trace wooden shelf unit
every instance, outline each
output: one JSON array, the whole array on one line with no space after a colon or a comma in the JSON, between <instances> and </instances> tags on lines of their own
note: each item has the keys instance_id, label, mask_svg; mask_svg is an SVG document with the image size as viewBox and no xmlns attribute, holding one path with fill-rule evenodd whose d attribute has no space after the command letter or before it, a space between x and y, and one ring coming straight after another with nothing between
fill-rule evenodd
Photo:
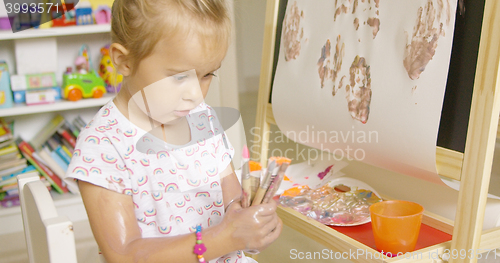
<instances>
[{"instance_id":1,"label":"wooden shelf unit","mask_svg":"<svg viewBox=\"0 0 500 263\"><path fill-rule=\"evenodd\" d=\"M9 65L11 73L15 73L15 44L17 40L48 38L46 37L56 38L58 42L58 64L71 66L81 44L86 43L91 46L93 62L99 55L99 48L111 40L105 35L110 33L110 24L96 25L57 27L46 29L30 29L15 33L9 30L0 31L0 58L5 59ZM105 104L115 96L115 94L106 94L100 99L84 99L74 102L65 100L61 100L54 103L28 106L24 103L14 105L10 108L0 109L0 117L14 120L14 134L28 141L40 129L57 113L61 114L70 120L78 115L86 121L90 120L101 106ZM80 195L70 194L62 194L53 193L53 197L59 209L69 215L75 221L88 220ZM0 235L19 232L23 231L22 221L20 217L20 207L14 207L8 208L0 207ZM57 76L61 75L64 69L63 65L60 72L56 72Z\"/></svg>"},{"instance_id":2,"label":"wooden shelf unit","mask_svg":"<svg viewBox=\"0 0 500 263\"><path fill-rule=\"evenodd\" d=\"M64 27L54 27L46 29L37 29L33 28L18 32L14 33L9 30L4 30L0 31L0 40L8 40L23 39L32 38L53 37L62 36L79 35L88 34L105 33L110 32L111 27L110 24L97 24L93 25L70 26Z\"/></svg>"},{"instance_id":3,"label":"wooden shelf unit","mask_svg":"<svg viewBox=\"0 0 500 263\"><path fill-rule=\"evenodd\" d=\"M6 61L9 66L9 70L11 74L17 74L16 69L16 59L15 52L18 42L29 41L37 41L46 38L52 38L56 39L57 47L57 68L55 73L57 82L61 83L63 73L68 66L73 66L75 59L82 44L86 44L90 47L92 63L94 67L98 66L100 55L99 49L111 41L109 34L111 28L110 24L96 24L94 25L55 27L44 29L30 29L14 33L9 30L0 31L0 43L3 47L0 50L0 58ZM56 112L62 114L70 120L80 114L85 121L89 121L97 111L98 107L102 106L112 98L115 94L108 94L98 99L84 99L74 102L65 100L61 100L51 104L35 105L28 106L24 103L18 104L14 103L13 107L10 108L0 109L0 117L4 117L11 120L15 120L14 125L15 136L19 136L28 140L34 135L32 131L43 127L44 123L51 119Z\"/></svg>"}]
</instances>

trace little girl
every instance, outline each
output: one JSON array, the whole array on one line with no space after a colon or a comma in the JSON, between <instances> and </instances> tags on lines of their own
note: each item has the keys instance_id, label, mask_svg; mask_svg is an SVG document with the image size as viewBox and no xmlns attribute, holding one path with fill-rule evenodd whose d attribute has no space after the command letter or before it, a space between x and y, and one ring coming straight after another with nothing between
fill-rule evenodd
<instances>
[{"instance_id":1,"label":"little girl","mask_svg":"<svg viewBox=\"0 0 500 263\"><path fill-rule=\"evenodd\" d=\"M112 12L112 42L110 49L112 62L123 76L122 88L115 98L104 106L79 135L72 160L66 177L77 179L95 239L107 262L256 262L243 254L242 250L263 250L279 236L283 224L276 214L276 202L242 209L240 204L241 188L232 168L231 161L234 151L223 130L213 109L203 102L215 71L219 68L227 50L230 32L230 24L224 0L114 0Z\"/></svg>"}]
</instances>

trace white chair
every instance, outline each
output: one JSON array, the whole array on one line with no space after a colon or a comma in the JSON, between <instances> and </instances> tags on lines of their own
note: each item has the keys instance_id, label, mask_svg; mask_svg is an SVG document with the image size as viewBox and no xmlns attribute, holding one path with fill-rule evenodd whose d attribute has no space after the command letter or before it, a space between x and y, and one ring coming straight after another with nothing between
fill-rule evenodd
<instances>
[{"instance_id":1,"label":"white chair","mask_svg":"<svg viewBox=\"0 0 500 263\"><path fill-rule=\"evenodd\" d=\"M73 223L65 216L58 216L53 200L46 186L40 180L38 172L32 172L23 174L17 176L22 214L28 253L29 263L40 263L44 262L57 263L70 263L77 262L75 243L75 239L73 231Z\"/></svg>"}]
</instances>

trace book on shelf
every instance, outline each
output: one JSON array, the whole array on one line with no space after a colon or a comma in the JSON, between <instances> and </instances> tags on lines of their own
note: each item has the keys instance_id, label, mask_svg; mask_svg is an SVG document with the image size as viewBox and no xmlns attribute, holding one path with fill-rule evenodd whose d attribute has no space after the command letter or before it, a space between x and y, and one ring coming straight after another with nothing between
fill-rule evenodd
<instances>
[{"instance_id":1,"label":"book on shelf","mask_svg":"<svg viewBox=\"0 0 500 263\"><path fill-rule=\"evenodd\" d=\"M87 126L86 122L79 116L77 116L73 121L72 123L76 128L78 131L78 133L82 130ZM74 135L77 137L78 137L78 135Z\"/></svg>"},{"instance_id":2,"label":"book on shelf","mask_svg":"<svg viewBox=\"0 0 500 263\"><path fill-rule=\"evenodd\" d=\"M60 136L61 134L62 139L65 141L73 148L76 146L76 138L69 129L67 125L65 124L63 124L57 131Z\"/></svg>"},{"instance_id":3,"label":"book on shelf","mask_svg":"<svg viewBox=\"0 0 500 263\"><path fill-rule=\"evenodd\" d=\"M34 166L30 165L24 169L11 175L10 182L4 182L4 184L0 186L0 206L6 207L19 206L19 191L17 181L17 175L24 173L35 172L38 176L39 174ZM49 190L52 188L50 184L44 177L40 177L40 179Z\"/></svg>"},{"instance_id":4,"label":"book on shelf","mask_svg":"<svg viewBox=\"0 0 500 263\"><path fill-rule=\"evenodd\" d=\"M81 129L77 128L77 126L76 126L70 122L68 121L66 121L65 124L68 129L74 137L75 138L77 138L79 135Z\"/></svg>"},{"instance_id":5,"label":"book on shelf","mask_svg":"<svg viewBox=\"0 0 500 263\"><path fill-rule=\"evenodd\" d=\"M41 162L34 157L34 155L38 155L33 147L27 142L19 138L16 141L22 154L28 161L31 164L39 171L41 175L47 179L55 190L59 193L65 193L69 192L69 190L63 181L50 169Z\"/></svg>"},{"instance_id":6,"label":"book on shelf","mask_svg":"<svg viewBox=\"0 0 500 263\"><path fill-rule=\"evenodd\" d=\"M63 149L71 158L74 151L74 147L66 138L61 136L60 141L61 141L61 145Z\"/></svg>"},{"instance_id":7,"label":"book on shelf","mask_svg":"<svg viewBox=\"0 0 500 263\"><path fill-rule=\"evenodd\" d=\"M56 163L65 171L68 169L68 165L62 158L55 150L55 149L51 147L49 143L47 143L43 146L43 150L49 153L49 154Z\"/></svg>"},{"instance_id":8,"label":"book on shelf","mask_svg":"<svg viewBox=\"0 0 500 263\"><path fill-rule=\"evenodd\" d=\"M34 167L52 186L54 190L60 193L74 192L78 192L78 188L76 182L72 181L65 182L63 179L71 159L79 132L86 124L79 116L71 122L65 120L63 116L57 114L40 130L35 135L31 141L27 142L20 138L16 139L12 137L12 133L7 124L0 118L0 145L5 146L0 148L0 183L2 178L6 180L13 180L12 174L19 172L28 167L28 163Z\"/></svg>"},{"instance_id":9,"label":"book on shelf","mask_svg":"<svg viewBox=\"0 0 500 263\"><path fill-rule=\"evenodd\" d=\"M19 153L17 147L14 142L14 144L9 144L8 146L1 148L0 149L0 157L5 156L9 154L15 153L13 154Z\"/></svg>"},{"instance_id":10,"label":"book on shelf","mask_svg":"<svg viewBox=\"0 0 500 263\"><path fill-rule=\"evenodd\" d=\"M18 148L15 142L11 136L4 137L5 138L9 138L2 143L2 147L0 147L0 185L4 186L6 182L11 182L12 176L16 173L21 171L27 167L27 162L20 153ZM0 126L8 128L0 128L0 133L3 133L3 136L7 133L11 134L11 130L6 126L9 126L0 117Z\"/></svg>"},{"instance_id":11,"label":"book on shelf","mask_svg":"<svg viewBox=\"0 0 500 263\"><path fill-rule=\"evenodd\" d=\"M26 161L22 164L11 168L5 169L0 171L0 182L8 178L13 174L17 172L22 170L28 166L27 162Z\"/></svg>"},{"instance_id":12,"label":"book on shelf","mask_svg":"<svg viewBox=\"0 0 500 263\"><path fill-rule=\"evenodd\" d=\"M4 142L13 139L13 136L11 131L7 124L2 117L1 119L0 117L0 142Z\"/></svg>"},{"instance_id":13,"label":"book on shelf","mask_svg":"<svg viewBox=\"0 0 500 263\"><path fill-rule=\"evenodd\" d=\"M35 150L40 150L43 144L58 131L60 127L64 124L65 120L63 116L62 116L58 114L50 121L36 134L30 142L30 143Z\"/></svg>"},{"instance_id":14,"label":"book on shelf","mask_svg":"<svg viewBox=\"0 0 500 263\"><path fill-rule=\"evenodd\" d=\"M40 157L48 168L52 170L59 178L64 179L65 171L52 157L50 153L46 148L44 145L41 150L37 152Z\"/></svg>"},{"instance_id":15,"label":"book on shelf","mask_svg":"<svg viewBox=\"0 0 500 263\"><path fill-rule=\"evenodd\" d=\"M63 140L63 145L60 146L71 160L74 150L70 145L66 145L66 144Z\"/></svg>"},{"instance_id":16,"label":"book on shelf","mask_svg":"<svg viewBox=\"0 0 500 263\"><path fill-rule=\"evenodd\" d=\"M57 153L66 164L67 165L69 164L71 160L71 156L68 153L64 148L67 148L63 145L62 138L58 135L60 134L54 134L47 142L52 150Z\"/></svg>"},{"instance_id":17,"label":"book on shelf","mask_svg":"<svg viewBox=\"0 0 500 263\"><path fill-rule=\"evenodd\" d=\"M5 162L9 162L17 160L23 158L20 152L14 152L1 156L0 157L0 163Z\"/></svg>"},{"instance_id":18,"label":"book on shelf","mask_svg":"<svg viewBox=\"0 0 500 263\"><path fill-rule=\"evenodd\" d=\"M35 171L34 167L30 165L21 170L11 174L7 180L0 181L0 205L4 207L10 207L19 205L19 192L17 180L17 175L28 172ZM49 186L50 188L50 183Z\"/></svg>"},{"instance_id":19,"label":"book on shelf","mask_svg":"<svg viewBox=\"0 0 500 263\"><path fill-rule=\"evenodd\" d=\"M48 167L63 181L63 185L65 185L71 193L78 193L79 191L76 183L72 182L72 181L67 183L64 181L65 175L67 169L67 165L64 169L53 159L51 154L47 147L48 146L43 146L43 150L39 151L39 155L46 161Z\"/></svg>"},{"instance_id":20,"label":"book on shelf","mask_svg":"<svg viewBox=\"0 0 500 263\"><path fill-rule=\"evenodd\" d=\"M26 163L26 160L23 158L17 160L8 162L1 162L0 165L0 171L7 169L8 169L22 165Z\"/></svg>"},{"instance_id":21,"label":"book on shelf","mask_svg":"<svg viewBox=\"0 0 500 263\"><path fill-rule=\"evenodd\" d=\"M2 142L0 142L0 148L3 148L11 144L15 144L15 142L14 138L13 138L6 140Z\"/></svg>"},{"instance_id":22,"label":"book on shelf","mask_svg":"<svg viewBox=\"0 0 500 263\"><path fill-rule=\"evenodd\" d=\"M13 184L16 184L17 186L17 180L16 176L20 174L29 172L35 170L35 167L31 165L26 165L25 167L8 175L2 177L0 181L0 192L5 190L6 188L3 187L8 186Z\"/></svg>"}]
</instances>

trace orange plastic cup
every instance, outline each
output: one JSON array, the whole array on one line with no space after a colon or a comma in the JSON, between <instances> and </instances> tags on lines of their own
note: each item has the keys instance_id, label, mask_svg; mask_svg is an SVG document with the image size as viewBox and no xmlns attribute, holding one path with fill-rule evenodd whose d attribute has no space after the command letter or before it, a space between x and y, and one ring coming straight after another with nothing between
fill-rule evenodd
<instances>
[{"instance_id":1,"label":"orange plastic cup","mask_svg":"<svg viewBox=\"0 0 500 263\"><path fill-rule=\"evenodd\" d=\"M413 251L415 248L419 233L424 209L421 205L410 201L393 200L376 203L370 206L370 210L372 227L375 240L376 248L380 251L387 254L389 253L394 256L404 254Z\"/></svg>"}]
</instances>

